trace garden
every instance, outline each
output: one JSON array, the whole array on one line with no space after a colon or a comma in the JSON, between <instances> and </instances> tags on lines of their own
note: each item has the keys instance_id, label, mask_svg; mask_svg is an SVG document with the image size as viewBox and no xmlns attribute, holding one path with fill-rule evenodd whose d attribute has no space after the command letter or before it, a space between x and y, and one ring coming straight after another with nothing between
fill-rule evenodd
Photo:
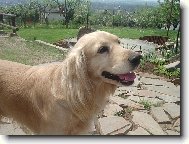
<instances>
[{"instance_id":1,"label":"garden","mask_svg":"<svg viewBox=\"0 0 189 144\"><path fill-rule=\"evenodd\" d=\"M17 35L29 41L40 40L50 43L56 43L60 41L64 41L65 39L76 38L80 27L83 26L97 30L103 30L115 34L121 38L134 39L139 39L148 36L154 36L167 37L167 40L156 47L162 47L145 55L144 56L139 69L141 71L151 73L162 76L169 79L175 79L180 78L180 68L172 69L167 69L163 66L176 61L180 61L180 54L181 50L180 45L180 6L178 0L168 1L170 0L158 1L157 6L148 6L147 4L130 11L119 6L112 9L94 9L92 1L84 0L76 1L78 0L67 0L63 1L57 0L44 0L40 1L32 0L30 2L22 3L18 3L13 5L3 6L0 7L0 12L5 14L15 14L15 19L16 27L18 27ZM11 17L7 16L1 16L1 24L11 24ZM10 29L8 29L2 25L1 28L4 32L10 32ZM170 45L169 42L173 43L170 49L166 44ZM156 39L151 41L152 42L159 41Z\"/></svg>"},{"instance_id":2,"label":"garden","mask_svg":"<svg viewBox=\"0 0 189 144\"><path fill-rule=\"evenodd\" d=\"M139 66L136 71L138 79L134 86L125 88L119 86L113 96L111 96L106 107L101 114L98 115L98 126L95 122L95 129L91 134L110 135L127 134L133 135L139 127L144 130L137 135L163 135L180 134L180 85L181 69L180 58L182 49L180 42L181 33L180 24L180 0L157 0L156 4L152 5L146 2L142 5L130 5L124 2L116 3L112 4L108 3L103 4L94 0L32 0L28 1L22 0L16 0L14 4L0 3L0 59L13 61L29 65L35 65L52 62L63 61L70 49L77 41L81 35L98 30L107 31L120 37L121 44L124 48L128 48L141 53L143 57ZM113 124L110 116L124 118L124 123L121 132L112 130L111 133L105 133L102 126L108 127ZM122 122L114 121L115 127L119 126ZM9 133L18 134L23 134L19 132L9 131ZM104 124L102 119L107 119ZM162 115L158 115L159 109ZM6 130L0 128L1 132ZM145 122L141 123L142 119Z\"/></svg>"}]
</instances>

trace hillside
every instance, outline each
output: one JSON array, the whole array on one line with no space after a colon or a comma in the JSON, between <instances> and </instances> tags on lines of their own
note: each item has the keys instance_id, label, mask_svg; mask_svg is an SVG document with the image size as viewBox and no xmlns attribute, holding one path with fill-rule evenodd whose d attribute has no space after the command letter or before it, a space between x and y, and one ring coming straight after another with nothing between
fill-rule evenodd
<instances>
[{"instance_id":1,"label":"hillside","mask_svg":"<svg viewBox=\"0 0 189 144\"><path fill-rule=\"evenodd\" d=\"M149 7L158 5L157 0L88 0L91 1L91 5L92 9L98 9L96 10L107 9L118 9L118 8L122 9L131 10L135 9L139 7L147 6ZM8 0L4 1L0 0L0 5L4 6L6 5L23 4L29 2L28 0ZM65 1L63 0L58 0L61 1Z\"/></svg>"}]
</instances>

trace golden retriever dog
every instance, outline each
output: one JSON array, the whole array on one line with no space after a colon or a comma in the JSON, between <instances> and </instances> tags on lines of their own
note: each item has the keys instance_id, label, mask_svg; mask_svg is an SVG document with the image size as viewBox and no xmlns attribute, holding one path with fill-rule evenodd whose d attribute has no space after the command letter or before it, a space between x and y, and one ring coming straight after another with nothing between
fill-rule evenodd
<instances>
[{"instance_id":1,"label":"golden retriever dog","mask_svg":"<svg viewBox=\"0 0 189 144\"><path fill-rule=\"evenodd\" d=\"M117 36L103 31L98 31L82 36L69 53L63 62L57 63L53 63L35 66L31 66L4 60L0 60L0 115L3 116L12 118L21 124L24 125L36 134L47 135L53 134L54 135L70 135L85 134L93 119L97 115L99 111L103 109L107 100L108 96L112 95L118 85L123 85L127 86L132 85L136 76L133 70L140 64L141 55L128 49L125 49L120 46L120 42Z\"/></svg>"}]
</instances>

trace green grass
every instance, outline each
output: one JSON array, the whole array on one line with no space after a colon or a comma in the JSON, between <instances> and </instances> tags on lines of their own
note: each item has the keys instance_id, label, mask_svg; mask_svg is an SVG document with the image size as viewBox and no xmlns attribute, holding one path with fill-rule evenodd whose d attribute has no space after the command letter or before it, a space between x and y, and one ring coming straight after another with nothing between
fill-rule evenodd
<instances>
[{"instance_id":1,"label":"green grass","mask_svg":"<svg viewBox=\"0 0 189 144\"><path fill-rule=\"evenodd\" d=\"M19 36L27 40L32 40L36 39L41 40L52 43L62 39L76 37L78 32L78 29L64 29L58 28L60 29L56 28L21 28L17 33Z\"/></svg>"},{"instance_id":2,"label":"green grass","mask_svg":"<svg viewBox=\"0 0 189 144\"><path fill-rule=\"evenodd\" d=\"M139 104L142 104L146 110L150 110L152 105L152 103L147 100L141 100L140 99Z\"/></svg>"},{"instance_id":3,"label":"green grass","mask_svg":"<svg viewBox=\"0 0 189 144\"><path fill-rule=\"evenodd\" d=\"M37 39L52 43L65 38L69 38L76 37L78 32L78 29L74 29L56 28L41 28L37 27L39 28L22 28L17 32L19 36L23 37L24 39L31 40ZM114 28L109 28L109 27L107 28L100 28L100 30L106 31L116 35L122 38L138 39L140 37L148 35L155 35L166 36L166 32L165 30L155 29L147 29L129 28L126 27L122 28L118 27ZM170 31L170 33L169 35L172 40L175 40L177 32L175 31Z\"/></svg>"},{"instance_id":4,"label":"green grass","mask_svg":"<svg viewBox=\"0 0 189 144\"><path fill-rule=\"evenodd\" d=\"M24 41L16 37L11 37L13 38L1 38L0 41L0 59L12 61L30 65L34 65L51 62L56 61L63 61L64 57L65 59L66 52L61 51L55 48L38 43L34 41L32 42L28 41Z\"/></svg>"},{"instance_id":5,"label":"green grass","mask_svg":"<svg viewBox=\"0 0 189 144\"><path fill-rule=\"evenodd\" d=\"M147 29L131 28L126 27L122 28L107 28L101 29L108 32L109 32L118 36L122 38L138 39L139 38L145 36L155 35L162 36L166 36L167 32L166 30L156 29ZM169 33L169 38L170 36L171 40L175 40L176 38L177 31L175 31L171 30Z\"/></svg>"}]
</instances>

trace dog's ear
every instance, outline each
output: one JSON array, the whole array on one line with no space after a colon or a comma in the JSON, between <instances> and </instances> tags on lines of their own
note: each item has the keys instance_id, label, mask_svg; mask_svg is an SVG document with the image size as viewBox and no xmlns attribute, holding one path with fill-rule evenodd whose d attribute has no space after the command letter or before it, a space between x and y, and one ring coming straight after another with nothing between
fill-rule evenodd
<instances>
[{"instance_id":1,"label":"dog's ear","mask_svg":"<svg viewBox=\"0 0 189 144\"><path fill-rule=\"evenodd\" d=\"M79 116L82 121L83 118L84 120L86 116L90 114L86 113L92 108L94 102L93 87L91 80L88 75L87 58L83 49L81 48L75 49L75 47L68 56L66 64L66 69L64 69L64 77L62 81L62 85L64 90L64 95L66 95L66 100L69 101L68 105L76 112L75 114ZM59 103L60 105L64 105L64 103Z\"/></svg>"},{"instance_id":2,"label":"dog's ear","mask_svg":"<svg viewBox=\"0 0 189 144\"><path fill-rule=\"evenodd\" d=\"M79 51L79 54L76 55L75 64L75 66L77 78L81 80L81 81L85 81L86 79L87 77L88 79L87 64L87 59L85 54L83 50Z\"/></svg>"},{"instance_id":3,"label":"dog's ear","mask_svg":"<svg viewBox=\"0 0 189 144\"><path fill-rule=\"evenodd\" d=\"M87 59L85 53L83 49L79 47L80 48L74 48L70 53L70 55L68 55L67 64L67 75L68 75L74 78L74 79L76 78L80 81L86 81L84 80L88 79L88 74L87 70L88 72L87 65Z\"/></svg>"}]
</instances>

